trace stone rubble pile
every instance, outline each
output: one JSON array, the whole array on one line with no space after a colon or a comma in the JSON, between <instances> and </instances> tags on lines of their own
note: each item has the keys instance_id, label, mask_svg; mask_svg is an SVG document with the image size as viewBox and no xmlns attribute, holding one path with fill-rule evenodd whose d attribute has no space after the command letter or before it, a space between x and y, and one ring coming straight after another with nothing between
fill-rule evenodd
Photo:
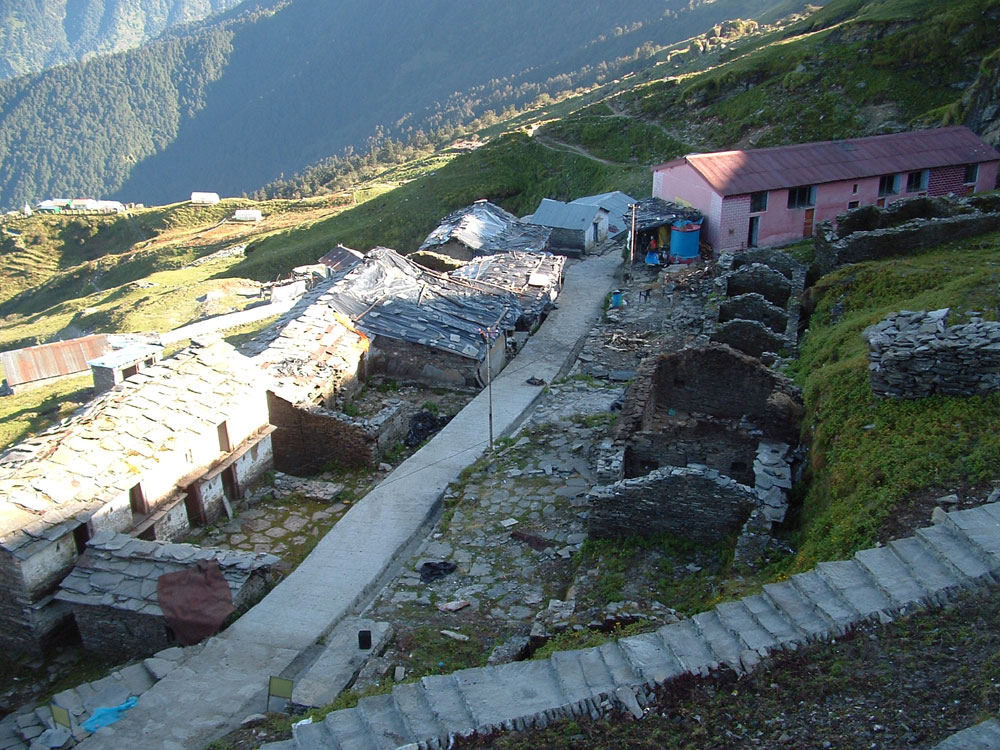
<instances>
[{"instance_id":1,"label":"stone rubble pile","mask_svg":"<svg viewBox=\"0 0 1000 750\"><path fill-rule=\"evenodd\" d=\"M984 395L1000 390L1000 324L975 317L965 325L947 326L947 320L950 310L946 308L933 311L901 311L866 329L862 334L868 345L870 387L877 396L909 399L926 397L935 394L958 396Z\"/></svg>"},{"instance_id":2,"label":"stone rubble pile","mask_svg":"<svg viewBox=\"0 0 1000 750\"><path fill-rule=\"evenodd\" d=\"M342 484L297 477L279 472L275 472L273 488L274 493L282 496L293 495L299 495L306 499L324 502L332 502L344 489Z\"/></svg>"}]
</instances>

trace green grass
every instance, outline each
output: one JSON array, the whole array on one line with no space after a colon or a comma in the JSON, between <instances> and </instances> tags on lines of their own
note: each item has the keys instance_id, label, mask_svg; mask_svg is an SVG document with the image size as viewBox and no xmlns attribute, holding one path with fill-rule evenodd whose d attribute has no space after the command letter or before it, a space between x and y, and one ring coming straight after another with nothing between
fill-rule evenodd
<instances>
[{"instance_id":1,"label":"green grass","mask_svg":"<svg viewBox=\"0 0 1000 750\"><path fill-rule=\"evenodd\" d=\"M0 451L12 444L41 431L69 415L92 396L93 385L91 375L87 373L58 381L13 395L0 398Z\"/></svg>"},{"instance_id":2,"label":"green grass","mask_svg":"<svg viewBox=\"0 0 1000 750\"><path fill-rule=\"evenodd\" d=\"M874 545L884 524L925 489L994 480L1000 460L1000 436L994 427L1000 420L1000 395L967 398L938 396L916 400L875 399L868 384L866 347L860 335L864 328L901 309L926 310L951 307L952 323L961 322L969 311L984 311L991 318L998 302L1000 275L1000 235L991 235L968 242L952 243L921 255L849 266L821 279L812 292L817 304L794 371L804 391L811 442L809 485L804 496L795 569L805 569L822 560L847 557L858 549Z\"/></svg>"}]
</instances>

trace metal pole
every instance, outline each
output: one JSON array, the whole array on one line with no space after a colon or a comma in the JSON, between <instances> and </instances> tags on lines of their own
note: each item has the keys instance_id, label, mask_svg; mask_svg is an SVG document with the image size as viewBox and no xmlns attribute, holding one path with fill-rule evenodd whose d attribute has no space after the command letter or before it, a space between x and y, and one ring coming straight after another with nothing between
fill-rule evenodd
<instances>
[{"instance_id":1,"label":"metal pole","mask_svg":"<svg viewBox=\"0 0 1000 750\"><path fill-rule=\"evenodd\" d=\"M634 260L635 233L636 231L636 214L637 204L630 204L631 214L631 229L629 237L629 256L627 270L626 268L625 278L630 278L632 267Z\"/></svg>"},{"instance_id":2,"label":"metal pole","mask_svg":"<svg viewBox=\"0 0 1000 750\"><path fill-rule=\"evenodd\" d=\"M486 365L488 400L488 417L489 439L489 448L492 452L494 445L493 403L492 392L491 352L491 343L490 329L483 330L479 329L486 343Z\"/></svg>"}]
</instances>

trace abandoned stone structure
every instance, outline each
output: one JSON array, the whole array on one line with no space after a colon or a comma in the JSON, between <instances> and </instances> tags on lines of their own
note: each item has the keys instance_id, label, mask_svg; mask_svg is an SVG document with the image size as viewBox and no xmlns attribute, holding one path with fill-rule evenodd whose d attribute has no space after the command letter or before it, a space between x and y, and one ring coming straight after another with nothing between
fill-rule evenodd
<instances>
[{"instance_id":1,"label":"abandoned stone structure","mask_svg":"<svg viewBox=\"0 0 1000 750\"><path fill-rule=\"evenodd\" d=\"M711 339L755 357L771 356L782 351L792 351L797 344L801 297L805 284L806 269L784 252L767 248L755 248L741 252L724 254L719 260L719 267L725 271L717 280L718 294L722 299L717 308L717 324Z\"/></svg>"},{"instance_id":2,"label":"abandoned stone structure","mask_svg":"<svg viewBox=\"0 0 1000 750\"><path fill-rule=\"evenodd\" d=\"M768 524L783 521L787 504L785 491L791 488L793 447L798 443L798 423L803 414L799 396L790 382L749 356L717 343L644 359L629 390L617 426L600 464L604 485L591 492L590 534L601 537L668 532L701 540L718 540L741 528L755 508L761 508Z\"/></svg>"},{"instance_id":3,"label":"abandoned stone structure","mask_svg":"<svg viewBox=\"0 0 1000 750\"><path fill-rule=\"evenodd\" d=\"M852 210L837 217L837 228L830 222L818 223L815 235L815 264L819 272L825 274L842 265L911 253L947 242L1000 230L1000 198L994 195L974 195L962 198L952 196L915 198L898 201L885 208L867 206Z\"/></svg>"},{"instance_id":4,"label":"abandoned stone structure","mask_svg":"<svg viewBox=\"0 0 1000 750\"><path fill-rule=\"evenodd\" d=\"M174 539L187 533L192 526L208 523L242 493L243 487L272 465L271 428L268 422L265 377L250 361L221 340L192 345L175 356L138 373L97 398L74 415L37 436L15 444L0 457L0 643L20 650L32 650L69 615L66 605L53 599L54 591L91 538L102 531L127 532L145 539Z\"/></svg>"},{"instance_id":5,"label":"abandoned stone structure","mask_svg":"<svg viewBox=\"0 0 1000 750\"><path fill-rule=\"evenodd\" d=\"M926 397L935 394L959 396L984 395L1000 391L1000 323L976 318L963 325L947 326L949 308L933 311L899 312L868 328L862 334L868 345L870 386L877 396L909 399Z\"/></svg>"},{"instance_id":6,"label":"abandoned stone structure","mask_svg":"<svg viewBox=\"0 0 1000 750\"><path fill-rule=\"evenodd\" d=\"M251 605L264 595L269 584L272 566L280 560L272 555L203 548L187 544L170 544L146 541L106 530L92 538L71 572L61 583L55 598L71 606L85 648L111 658L119 659L146 656L178 643L165 618L158 597L157 582L162 575L192 568L200 561L216 561L231 592L233 607L238 610ZM192 601L191 608L196 613L198 604Z\"/></svg>"},{"instance_id":7,"label":"abandoned stone structure","mask_svg":"<svg viewBox=\"0 0 1000 750\"><path fill-rule=\"evenodd\" d=\"M483 199L456 211L443 218L439 226L431 232L421 245L419 251L432 252L462 261L469 261L478 256L514 251L541 253L548 245L552 229L544 226L538 226L521 221L505 210Z\"/></svg>"}]
</instances>

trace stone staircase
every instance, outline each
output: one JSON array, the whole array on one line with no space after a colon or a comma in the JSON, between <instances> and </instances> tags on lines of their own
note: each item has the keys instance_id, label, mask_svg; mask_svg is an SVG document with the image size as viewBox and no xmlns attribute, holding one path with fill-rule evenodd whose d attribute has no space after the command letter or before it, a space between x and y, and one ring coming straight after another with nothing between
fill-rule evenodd
<instances>
[{"instance_id":1,"label":"stone staircase","mask_svg":"<svg viewBox=\"0 0 1000 750\"><path fill-rule=\"evenodd\" d=\"M1000 502L971 509L951 512L935 511L934 525L882 547L859 551L851 560L821 563L814 569L765 586L762 593L719 605L714 609L648 633L586 649L556 653L550 659L463 670L450 675L437 675L394 687L393 693L361 699L356 708L330 713L323 722L295 726L291 740L264 746L270 750L370 750L447 748L451 737L504 729L543 728L554 720L587 715L595 718L615 707L641 717L643 706L653 700L653 688L685 675L705 676L724 665L740 673L754 669L769 654L837 636L868 620L886 621L917 608L943 606L959 591L995 586L1000 580Z\"/></svg>"},{"instance_id":2,"label":"stone staircase","mask_svg":"<svg viewBox=\"0 0 1000 750\"><path fill-rule=\"evenodd\" d=\"M99 707L111 707L119 705L132 696L140 696L174 668L185 655L181 648L172 648L159 652L154 656L115 671L104 678L69 689L55 695L51 701L69 711L74 729L71 735L78 740L90 735L80 725ZM55 728L48 702L37 705L24 707L0 720L0 750L32 750L65 746L70 738L68 733Z\"/></svg>"}]
</instances>

